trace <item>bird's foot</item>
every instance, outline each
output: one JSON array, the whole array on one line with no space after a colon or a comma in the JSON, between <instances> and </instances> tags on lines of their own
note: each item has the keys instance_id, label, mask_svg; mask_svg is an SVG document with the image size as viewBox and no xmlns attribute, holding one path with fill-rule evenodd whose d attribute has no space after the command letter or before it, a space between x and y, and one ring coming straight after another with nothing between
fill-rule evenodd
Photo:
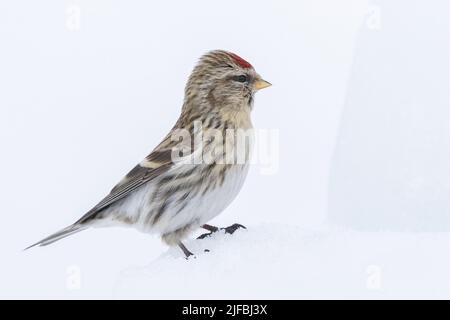
<instances>
[{"instance_id":1,"label":"bird's foot","mask_svg":"<svg viewBox=\"0 0 450 320\"><path fill-rule=\"evenodd\" d=\"M246 227L240 224L235 223L235 224L232 225L225 228L221 228L221 230L225 230L225 233L232 234L237 230L241 228L246 229Z\"/></svg>"},{"instance_id":2,"label":"bird's foot","mask_svg":"<svg viewBox=\"0 0 450 320\"><path fill-rule=\"evenodd\" d=\"M200 236L197 237L197 239L203 239L210 236L214 233L217 231L215 231L213 232L205 233L200 235Z\"/></svg>"},{"instance_id":3,"label":"bird's foot","mask_svg":"<svg viewBox=\"0 0 450 320\"><path fill-rule=\"evenodd\" d=\"M240 224L235 223L235 224L232 225L224 228L219 228L212 226L208 225L204 225L201 227L207 230L210 230L210 232L201 235L196 239L203 239L210 236L214 233L220 230L224 230L226 232L224 233L232 234L237 230L241 228L246 229L246 227Z\"/></svg>"}]
</instances>

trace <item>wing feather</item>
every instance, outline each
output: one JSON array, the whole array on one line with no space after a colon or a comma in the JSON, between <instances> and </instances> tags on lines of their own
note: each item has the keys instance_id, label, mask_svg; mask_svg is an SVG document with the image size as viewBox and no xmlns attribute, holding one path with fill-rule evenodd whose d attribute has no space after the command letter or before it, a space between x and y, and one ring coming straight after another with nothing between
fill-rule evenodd
<instances>
[{"instance_id":1,"label":"wing feather","mask_svg":"<svg viewBox=\"0 0 450 320\"><path fill-rule=\"evenodd\" d=\"M118 201L126 197L134 191L170 169L173 165L170 155L171 151L169 150L160 150L156 149L141 163L136 166L112 189L110 193L93 208L77 221L76 224L84 223L95 218L97 214Z\"/></svg>"}]
</instances>

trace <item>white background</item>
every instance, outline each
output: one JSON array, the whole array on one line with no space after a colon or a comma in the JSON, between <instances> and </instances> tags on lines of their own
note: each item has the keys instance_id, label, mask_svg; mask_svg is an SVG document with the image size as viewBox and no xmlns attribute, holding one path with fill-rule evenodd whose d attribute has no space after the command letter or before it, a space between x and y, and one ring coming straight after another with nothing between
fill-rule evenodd
<instances>
[{"instance_id":1,"label":"white background","mask_svg":"<svg viewBox=\"0 0 450 320\"><path fill-rule=\"evenodd\" d=\"M99 1L46 1L3 1L0 5L0 102L1 180L0 298L101 298L105 297L196 298L258 297L273 298L326 297L408 297L411 293L407 278L396 282L404 267L396 252L384 253L396 238L400 248L418 240L415 235L373 235L326 228L329 171L358 31L365 27L369 3L361 0L243 1ZM223 225L239 222L250 227L248 232L210 242L216 253L201 255L194 261L181 260L176 251L163 245L158 238L129 229L98 229L85 231L48 247L22 252L23 248L73 222L99 201L123 175L152 150L175 122L181 107L185 82L198 58L210 49L224 49L237 53L252 63L260 74L274 86L257 94L253 116L254 127L279 130L279 171L272 175L263 175L257 165L253 167L239 198L212 224ZM446 282L441 280L438 289L426 279L419 280L427 290L416 293L448 295ZM387 267L387 272L398 270L382 284L370 285L370 275ZM80 28L71 26L72 9L80 10ZM360 241L373 249L361 247L345 251ZM272 287L261 285L267 277L273 277ZM396 285L396 291L389 290L389 280ZM430 247L434 246L433 238L427 240ZM193 240L190 247L200 250ZM422 252L430 254L429 247L424 247ZM450 239L441 234L440 242ZM134 276L123 278L130 271ZM238 278L236 286L229 285Z\"/></svg>"}]
</instances>

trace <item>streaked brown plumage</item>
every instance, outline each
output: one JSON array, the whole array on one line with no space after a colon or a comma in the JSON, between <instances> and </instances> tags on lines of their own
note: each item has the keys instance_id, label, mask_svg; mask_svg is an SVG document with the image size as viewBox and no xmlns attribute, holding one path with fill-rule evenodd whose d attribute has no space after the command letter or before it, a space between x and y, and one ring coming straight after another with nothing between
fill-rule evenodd
<instances>
[{"instance_id":1,"label":"streaked brown plumage","mask_svg":"<svg viewBox=\"0 0 450 320\"><path fill-rule=\"evenodd\" d=\"M200 226L214 233L218 228L205 224L223 210L239 192L248 170L249 146L241 150L237 146L238 132L252 129L250 114L253 106L254 92L270 85L259 76L250 64L235 54L217 49L202 56L189 78L185 91L185 97L180 117L170 132L156 148L139 164L130 171L111 191L103 200L72 225L32 245L47 245L67 236L90 227L112 225L132 226L141 231L160 234L164 242L170 245L179 245L187 257L191 254L180 241ZM241 225L235 224L225 230L231 233ZM243 154L244 161L236 161ZM228 157L234 161L223 161ZM199 157L202 161L192 161Z\"/></svg>"}]
</instances>

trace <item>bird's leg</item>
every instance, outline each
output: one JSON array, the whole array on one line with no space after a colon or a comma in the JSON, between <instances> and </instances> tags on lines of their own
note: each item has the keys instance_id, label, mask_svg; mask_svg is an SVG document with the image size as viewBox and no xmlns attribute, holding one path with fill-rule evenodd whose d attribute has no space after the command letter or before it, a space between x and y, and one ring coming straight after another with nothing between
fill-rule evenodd
<instances>
[{"instance_id":1,"label":"bird's leg","mask_svg":"<svg viewBox=\"0 0 450 320\"><path fill-rule=\"evenodd\" d=\"M190 252L182 242L179 242L178 245L181 249L185 255L186 257L187 260L189 257L195 255L191 252Z\"/></svg>"},{"instance_id":2,"label":"bird's leg","mask_svg":"<svg viewBox=\"0 0 450 320\"><path fill-rule=\"evenodd\" d=\"M197 239L203 239L206 237L207 237L220 230L225 230L225 233L232 234L238 229L241 228L246 229L246 227L240 224L235 223L235 224L232 225L225 228L220 228L206 224L202 225L202 229L203 228L211 232L200 235Z\"/></svg>"}]
</instances>

